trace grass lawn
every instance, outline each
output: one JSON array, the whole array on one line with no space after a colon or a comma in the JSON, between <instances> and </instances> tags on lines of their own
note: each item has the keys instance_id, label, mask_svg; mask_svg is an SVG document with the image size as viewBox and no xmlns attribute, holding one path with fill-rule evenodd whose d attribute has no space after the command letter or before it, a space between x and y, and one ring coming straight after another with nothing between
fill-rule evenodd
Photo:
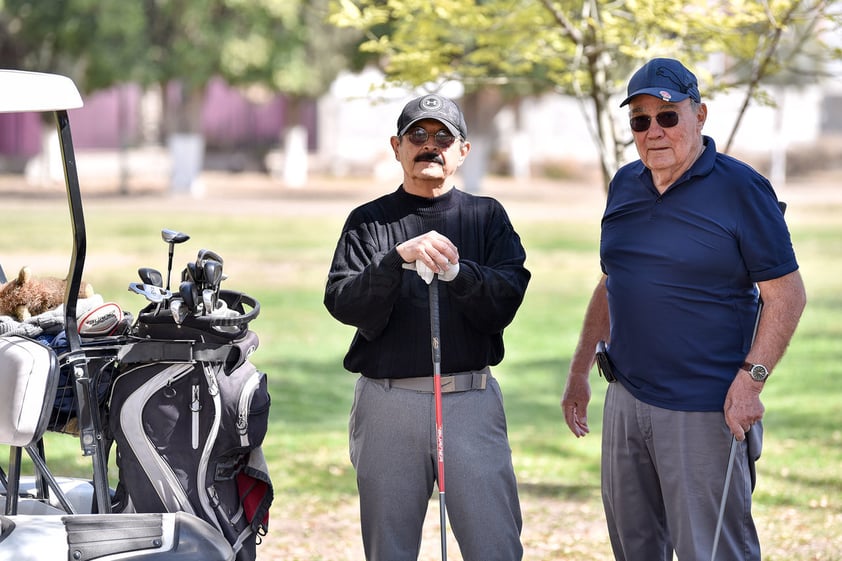
<instances>
[{"instance_id":1,"label":"grass lawn","mask_svg":"<svg viewBox=\"0 0 842 561\"><path fill-rule=\"evenodd\" d=\"M273 196L239 201L231 194L207 202L153 197L85 199L89 254L85 277L106 298L135 313L143 306L142 298L126 291L141 266L166 270L167 247L159 236L163 227L185 231L192 239L175 247L175 279L200 248L214 249L225 258L226 288L245 291L261 301L261 315L252 325L262 343L252 360L269 375L273 403L270 429L264 447L277 491L272 526L261 551L261 559L359 559L355 483L347 452L347 419L355 378L340 365L354 331L330 318L322 304L323 286L336 238L345 216L360 197L331 200L282 193ZM528 251L527 267L534 273L525 302L506 334L507 358L495 371L505 395L512 447L525 515L524 542L529 560L604 559L609 557L599 499L599 441L603 382L592 375L591 436L575 440L564 425L558 402L587 301L599 274L597 257L599 197L557 186L531 198L518 191L494 192L506 205ZM766 436L754 509L768 561L842 560L842 469L842 343L842 242L842 196L813 196L813 187L792 186L781 196L791 203L787 214L810 300L793 343L764 392ZM64 276L71 244L65 202L57 196L22 198L4 197L0 262L9 277L26 264L38 275ZM90 464L80 456L78 441L65 435L49 434L47 443L49 460L59 474L87 476ZM430 548L429 560L437 558L436 533L424 534ZM458 561L458 547L448 551Z\"/></svg>"}]
</instances>

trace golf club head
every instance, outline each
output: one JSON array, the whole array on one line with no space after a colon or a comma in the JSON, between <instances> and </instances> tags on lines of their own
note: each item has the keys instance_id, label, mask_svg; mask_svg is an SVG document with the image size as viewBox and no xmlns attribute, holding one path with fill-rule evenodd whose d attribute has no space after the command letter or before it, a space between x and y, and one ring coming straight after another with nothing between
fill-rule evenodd
<instances>
[{"instance_id":1,"label":"golf club head","mask_svg":"<svg viewBox=\"0 0 842 561\"><path fill-rule=\"evenodd\" d=\"M215 291L218 290L220 284L223 276L222 263L213 259L204 260L203 274L207 287Z\"/></svg>"},{"instance_id":2,"label":"golf club head","mask_svg":"<svg viewBox=\"0 0 842 561\"><path fill-rule=\"evenodd\" d=\"M189 312L188 308L183 300L179 298L173 298L170 303L170 308L171 314L173 319L176 324L181 325L186 318Z\"/></svg>"},{"instance_id":3,"label":"golf club head","mask_svg":"<svg viewBox=\"0 0 842 561\"><path fill-rule=\"evenodd\" d=\"M130 283L128 288L131 291L144 296L150 303L160 303L171 297L171 292L168 290L164 290L158 286L146 283Z\"/></svg>"},{"instance_id":4,"label":"golf club head","mask_svg":"<svg viewBox=\"0 0 842 561\"><path fill-rule=\"evenodd\" d=\"M207 249L200 249L197 255L197 264L201 265L207 260L214 260L223 265L223 260L219 254L211 250Z\"/></svg>"},{"instance_id":5,"label":"golf club head","mask_svg":"<svg viewBox=\"0 0 842 561\"><path fill-rule=\"evenodd\" d=\"M174 245L182 243L189 240L190 236L184 233L165 228L161 232L162 239L169 245L168 256L167 275L166 284L166 290L170 290L170 283L174 249Z\"/></svg>"},{"instance_id":6,"label":"golf club head","mask_svg":"<svg viewBox=\"0 0 842 561\"><path fill-rule=\"evenodd\" d=\"M163 288L163 277L161 273L156 269L148 267L143 267L138 270L138 274L140 278L143 283L157 286Z\"/></svg>"},{"instance_id":7,"label":"golf club head","mask_svg":"<svg viewBox=\"0 0 842 561\"><path fill-rule=\"evenodd\" d=\"M203 271L198 268L195 262L187 262L185 269L185 274L181 275L184 277L187 277L182 280L188 280L195 283L199 284L204 281L202 275Z\"/></svg>"},{"instance_id":8,"label":"golf club head","mask_svg":"<svg viewBox=\"0 0 842 561\"><path fill-rule=\"evenodd\" d=\"M203 315L209 315L213 312L215 305L215 291L210 288L206 288L202 290L202 295Z\"/></svg>"},{"instance_id":9,"label":"golf club head","mask_svg":"<svg viewBox=\"0 0 842 561\"><path fill-rule=\"evenodd\" d=\"M163 241L169 244L179 244L184 242L190 239L190 236L184 233L166 228L161 231L161 234Z\"/></svg>"},{"instance_id":10,"label":"golf club head","mask_svg":"<svg viewBox=\"0 0 842 561\"><path fill-rule=\"evenodd\" d=\"M189 312L196 313L199 298L198 291L194 282L190 281L184 281L180 284L179 293L184 304Z\"/></svg>"}]
</instances>

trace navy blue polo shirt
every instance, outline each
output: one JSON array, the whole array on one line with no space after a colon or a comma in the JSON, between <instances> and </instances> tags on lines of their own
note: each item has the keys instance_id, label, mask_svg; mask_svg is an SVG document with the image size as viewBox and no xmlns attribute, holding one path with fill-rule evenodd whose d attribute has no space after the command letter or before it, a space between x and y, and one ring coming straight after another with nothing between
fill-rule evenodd
<instances>
[{"instance_id":1,"label":"navy blue polo shirt","mask_svg":"<svg viewBox=\"0 0 842 561\"><path fill-rule=\"evenodd\" d=\"M749 166L717 151L713 139L704 136L706 150L693 166L661 195L655 188L650 171L639 160L620 169L610 184L606 210L603 217L600 247L601 267L607 275L607 290L611 321L610 354L620 381L639 400L663 408L686 411L721 411L727 391L751 344L758 302L755 282L774 279L792 272L798 268L789 233L771 183Z\"/></svg>"}]
</instances>

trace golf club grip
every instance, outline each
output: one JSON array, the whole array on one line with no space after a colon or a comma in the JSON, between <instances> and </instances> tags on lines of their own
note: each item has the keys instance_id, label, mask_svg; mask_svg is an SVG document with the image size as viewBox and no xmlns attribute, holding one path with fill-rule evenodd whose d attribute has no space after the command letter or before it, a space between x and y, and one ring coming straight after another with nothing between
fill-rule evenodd
<instances>
[{"instance_id":1,"label":"golf club grip","mask_svg":"<svg viewBox=\"0 0 842 561\"><path fill-rule=\"evenodd\" d=\"M434 375L440 375L441 352L440 343L440 319L438 289L438 280L436 275L429 286L429 304L432 347L432 356L434 367Z\"/></svg>"}]
</instances>

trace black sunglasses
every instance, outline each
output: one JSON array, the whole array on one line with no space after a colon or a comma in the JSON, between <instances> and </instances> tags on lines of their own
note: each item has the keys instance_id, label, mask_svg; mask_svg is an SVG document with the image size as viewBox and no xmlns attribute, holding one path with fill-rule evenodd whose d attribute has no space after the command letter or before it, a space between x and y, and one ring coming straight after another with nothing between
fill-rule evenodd
<instances>
[{"instance_id":1,"label":"black sunglasses","mask_svg":"<svg viewBox=\"0 0 842 561\"><path fill-rule=\"evenodd\" d=\"M431 135L422 127L417 127L404 134L413 145L422 146L427 142ZM441 129L432 136L435 144L440 148L447 148L455 141L456 137L451 134L447 129Z\"/></svg>"},{"instance_id":2,"label":"black sunglasses","mask_svg":"<svg viewBox=\"0 0 842 561\"><path fill-rule=\"evenodd\" d=\"M667 111L656 114L655 120L660 127L665 128L671 128L677 125L679 121L679 116L677 112L673 111ZM647 115L643 115L630 118L630 128L635 132L646 132L651 126L652 117Z\"/></svg>"}]
</instances>

